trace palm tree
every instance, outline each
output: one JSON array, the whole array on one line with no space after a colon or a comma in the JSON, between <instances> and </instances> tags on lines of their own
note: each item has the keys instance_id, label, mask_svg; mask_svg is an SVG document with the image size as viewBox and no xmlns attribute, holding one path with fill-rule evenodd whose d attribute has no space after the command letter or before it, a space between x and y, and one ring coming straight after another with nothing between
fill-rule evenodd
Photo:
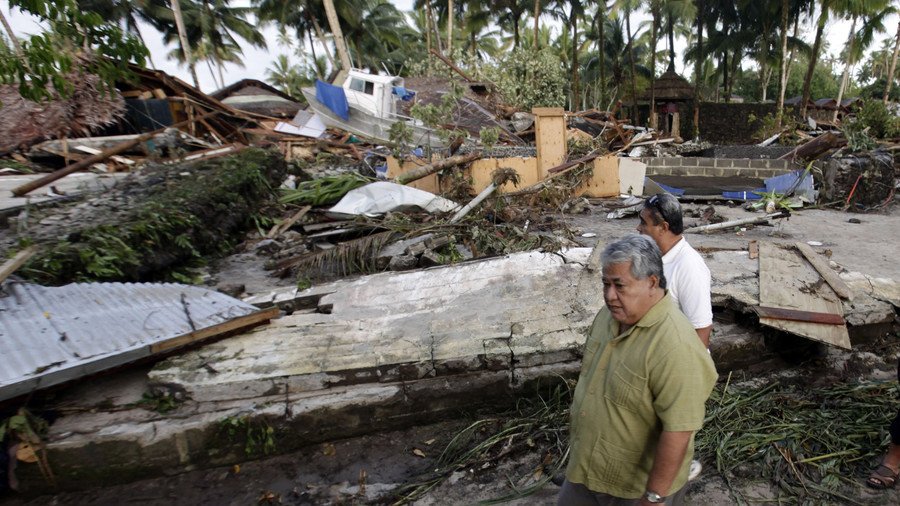
<instances>
[{"instance_id":1,"label":"palm tree","mask_svg":"<svg viewBox=\"0 0 900 506\"><path fill-rule=\"evenodd\" d=\"M24 60L24 57L21 46L11 26L2 11L0 11L0 21L3 25L8 35L10 41L14 48L16 53L20 59Z\"/></svg>"},{"instance_id":2,"label":"palm tree","mask_svg":"<svg viewBox=\"0 0 900 506\"><path fill-rule=\"evenodd\" d=\"M226 62L240 64L242 51L237 38L241 38L256 47L266 48L265 37L246 19L252 10L247 7L230 7L228 0L203 0L199 2L192 0L178 0L185 33L178 32L181 50L173 56L182 58L191 64L196 60L189 54L193 51L207 61L209 66L218 67L220 81L224 80L223 67ZM167 42L177 38L170 30L164 34ZM176 23L179 16L175 15Z\"/></svg>"},{"instance_id":3,"label":"palm tree","mask_svg":"<svg viewBox=\"0 0 900 506\"><path fill-rule=\"evenodd\" d=\"M183 57L183 61L187 63L196 89L200 89L199 80L196 72L195 63L187 36L183 15L180 4L180 0L171 0L171 7L173 14L181 47Z\"/></svg>"},{"instance_id":4,"label":"palm tree","mask_svg":"<svg viewBox=\"0 0 900 506\"><path fill-rule=\"evenodd\" d=\"M638 115L637 103L636 86L635 80L636 76L635 70L634 39L631 27L631 13L638 7L639 3L637 0L616 0L612 9L623 16L625 22L627 38L627 43L631 68L631 83L632 109L632 121L635 125L640 123Z\"/></svg>"},{"instance_id":5,"label":"palm tree","mask_svg":"<svg viewBox=\"0 0 900 506\"><path fill-rule=\"evenodd\" d=\"M896 34L891 63L886 78L887 82L885 87L885 91L883 97L883 101L886 105L894 79L898 57L898 53L900 53L900 22L898 22L897 34Z\"/></svg>"},{"instance_id":6,"label":"palm tree","mask_svg":"<svg viewBox=\"0 0 900 506\"><path fill-rule=\"evenodd\" d=\"M818 18L816 32L803 85L803 89L801 99L800 118L806 118L807 112L807 105L810 100L811 83L820 52L824 30L826 24L832 7L832 0L822 0L820 3L820 13Z\"/></svg>"},{"instance_id":7,"label":"palm tree","mask_svg":"<svg viewBox=\"0 0 900 506\"><path fill-rule=\"evenodd\" d=\"M579 96L579 85L578 76L579 72L578 63L578 55L580 47L578 35L578 20L584 16L584 6L581 0L554 0L554 11L556 17L563 20L565 24L572 27L571 46L572 55L570 71L572 78L572 107L574 108ZM565 11L568 6L568 12Z\"/></svg>"},{"instance_id":8,"label":"palm tree","mask_svg":"<svg viewBox=\"0 0 900 506\"><path fill-rule=\"evenodd\" d=\"M329 24L336 50L340 58L343 69L349 71L352 67L348 52L345 44L345 40L342 33L340 21L338 18L333 0L323 0L324 7Z\"/></svg>"},{"instance_id":9,"label":"palm tree","mask_svg":"<svg viewBox=\"0 0 900 506\"><path fill-rule=\"evenodd\" d=\"M855 63L864 51L871 43L876 33L884 32L884 19L898 10L889 4L888 0L868 0L864 1L846 0L841 6L852 20L850 32L845 49L845 67L839 87L837 101L838 107L843 99L843 94L848 83L850 67ZM855 33L856 24L861 18L863 26L859 33ZM836 107L832 117L832 122L837 121L837 116L840 108Z\"/></svg>"},{"instance_id":10,"label":"palm tree","mask_svg":"<svg viewBox=\"0 0 900 506\"><path fill-rule=\"evenodd\" d=\"M529 0L500 0L492 3L491 9L499 11L499 15L497 19L497 24L505 29L510 29L513 35L514 42L513 47L517 49L520 43L520 22L523 16L528 10L531 3ZM476 2L480 5L484 5L483 2ZM476 3L474 2L469 2L470 5Z\"/></svg>"}]
</instances>

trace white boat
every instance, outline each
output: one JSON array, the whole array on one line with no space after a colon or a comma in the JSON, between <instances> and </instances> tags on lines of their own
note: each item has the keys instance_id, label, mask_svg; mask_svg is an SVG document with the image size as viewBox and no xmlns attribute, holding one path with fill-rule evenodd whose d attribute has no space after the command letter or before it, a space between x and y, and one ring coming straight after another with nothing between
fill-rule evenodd
<instances>
[{"instance_id":1,"label":"white boat","mask_svg":"<svg viewBox=\"0 0 900 506\"><path fill-rule=\"evenodd\" d=\"M413 132L412 145L444 147L446 144L435 131L425 126L420 121L398 113L398 102L410 96L401 77L375 75L354 68L348 74L342 85L338 87L319 82L316 87L304 87L302 91L311 108L320 116L325 125L337 128L383 144L391 144L389 131L392 125L403 120Z\"/></svg>"}]
</instances>

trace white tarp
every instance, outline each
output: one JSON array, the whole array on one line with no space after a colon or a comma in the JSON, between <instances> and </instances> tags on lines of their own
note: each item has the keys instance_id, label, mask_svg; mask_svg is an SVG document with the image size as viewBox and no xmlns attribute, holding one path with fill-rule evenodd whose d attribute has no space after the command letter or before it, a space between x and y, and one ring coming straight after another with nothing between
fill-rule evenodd
<instances>
[{"instance_id":1,"label":"white tarp","mask_svg":"<svg viewBox=\"0 0 900 506\"><path fill-rule=\"evenodd\" d=\"M308 112L304 110L300 110L290 123L284 122L279 122L274 129L276 132L297 135L314 138L320 137L326 129L325 125L317 114Z\"/></svg>"},{"instance_id":2,"label":"white tarp","mask_svg":"<svg viewBox=\"0 0 900 506\"><path fill-rule=\"evenodd\" d=\"M387 212L413 207L417 207L432 213L454 211L460 206L456 203L425 191L407 186L389 182L375 182L348 192L335 206L328 210L328 214L334 217L363 215L372 217L381 215Z\"/></svg>"}]
</instances>

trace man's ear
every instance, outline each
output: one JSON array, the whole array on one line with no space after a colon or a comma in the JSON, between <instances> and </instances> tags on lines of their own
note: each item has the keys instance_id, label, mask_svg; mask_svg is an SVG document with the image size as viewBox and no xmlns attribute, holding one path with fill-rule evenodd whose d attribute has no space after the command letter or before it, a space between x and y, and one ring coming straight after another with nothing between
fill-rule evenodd
<instances>
[{"instance_id":1,"label":"man's ear","mask_svg":"<svg viewBox=\"0 0 900 506\"><path fill-rule=\"evenodd\" d=\"M659 277L655 275L651 275L647 277L651 284L651 289L659 288Z\"/></svg>"}]
</instances>

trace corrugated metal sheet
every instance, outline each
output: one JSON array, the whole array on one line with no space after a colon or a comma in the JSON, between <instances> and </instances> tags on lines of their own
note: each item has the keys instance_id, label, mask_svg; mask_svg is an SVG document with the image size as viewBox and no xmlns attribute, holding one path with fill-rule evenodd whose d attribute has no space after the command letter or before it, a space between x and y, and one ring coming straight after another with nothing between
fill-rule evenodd
<instances>
[{"instance_id":1,"label":"corrugated metal sheet","mask_svg":"<svg viewBox=\"0 0 900 506\"><path fill-rule=\"evenodd\" d=\"M226 295L200 287L176 284L81 283L57 287L49 287L20 283L7 283L4 288L8 295L0 299L0 400L6 399L133 361L150 355L152 346L170 339L256 312L257 308Z\"/></svg>"}]
</instances>

